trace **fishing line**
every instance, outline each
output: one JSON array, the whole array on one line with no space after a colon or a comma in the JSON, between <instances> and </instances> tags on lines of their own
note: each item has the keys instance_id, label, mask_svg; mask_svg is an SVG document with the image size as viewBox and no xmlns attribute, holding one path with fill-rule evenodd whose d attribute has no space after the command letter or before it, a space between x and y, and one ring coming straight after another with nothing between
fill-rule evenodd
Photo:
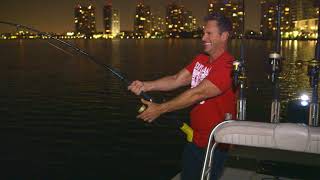
<instances>
[{"instance_id":1,"label":"fishing line","mask_svg":"<svg viewBox=\"0 0 320 180\"><path fill-rule=\"evenodd\" d=\"M57 46L50 42L47 42L48 44L57 49L65 53L65 54L69 55L73 57L73 54L70 53Z\"/></svg>"}]
</instances>

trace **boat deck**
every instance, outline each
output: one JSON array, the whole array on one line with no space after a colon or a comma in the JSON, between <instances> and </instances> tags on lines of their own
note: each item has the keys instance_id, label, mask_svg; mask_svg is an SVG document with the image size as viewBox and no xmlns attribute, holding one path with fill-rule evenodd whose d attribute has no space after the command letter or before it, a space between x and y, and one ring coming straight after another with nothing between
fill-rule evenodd
<instances>
[{"instance_id":1,"label":"boat deck","mask_svg":"<svg viewBox=\"0 0 320 180\"><path fill-rule=\"evenodd\" d=\"M287 180L318 179L319 175L320 163L320 156L315 154L304 153L279 150L273 150L261 148L236 146L231 152L225 166L224 172L220 180L232 180L236 179L247 180L265 180L270 179ZM180 174L178 174L171 180L180 180Z\"/></svg>"}]
</instances>

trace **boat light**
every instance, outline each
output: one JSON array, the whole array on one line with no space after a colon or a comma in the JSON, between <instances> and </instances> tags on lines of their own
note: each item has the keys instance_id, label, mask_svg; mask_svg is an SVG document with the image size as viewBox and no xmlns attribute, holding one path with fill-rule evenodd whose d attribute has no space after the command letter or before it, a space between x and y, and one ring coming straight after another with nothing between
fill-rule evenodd
<instances>
[{"instance_id":1,"label":"boat light","mask_svg":"<svg viewBox=\"0 0 320 180\"><path fill-rule=\"evenodd\" d=\"M303 106L308 106L309 104L309 99L310 99L308 95L306 94L302 94L300 97L301 102L299 103Z\"/></svg>"}]
</instances>

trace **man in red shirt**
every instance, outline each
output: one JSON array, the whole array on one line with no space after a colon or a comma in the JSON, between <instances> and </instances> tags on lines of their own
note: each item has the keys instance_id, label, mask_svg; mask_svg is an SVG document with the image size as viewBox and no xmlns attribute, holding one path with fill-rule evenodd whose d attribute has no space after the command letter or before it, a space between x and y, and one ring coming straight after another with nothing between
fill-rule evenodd
<instances>
[{"instance_id":1,"label":"man in red shirt","mask_svg":"<svg viewBox=\"0 0 320 180\"><path fill-rule=\"evenodd\" d=\"M236 103L235 93L232 89L232 77L231 77L233 57L227 51L227 45L229 36L232 29L231 21L223 15L217 13L213 13L205 17L205 21L204 34L202 38L204 49L204 53L197 56L194 59L187 67L181 70L175 75L168 76L152 81L135 81L127 88L138 95L142 92L155 91L170 91L182 86L191 85L191 88L169 101L159 104L143 100L141 101L149 107L137 117L147 122L151 122L162 114L191 106L194 106L190 112L191 126L194 132L192 143L187 143L183 155L181 180L196 180L200 179L205 153L205 148L208 142L208 137L212 129L218 124L224 120L226 115L235 119ZM211 179L218 179L222 171L224 162L227 154L225 150L217 148L215 152L214 166L211 172Z\"/></svg>"}]
</instances>

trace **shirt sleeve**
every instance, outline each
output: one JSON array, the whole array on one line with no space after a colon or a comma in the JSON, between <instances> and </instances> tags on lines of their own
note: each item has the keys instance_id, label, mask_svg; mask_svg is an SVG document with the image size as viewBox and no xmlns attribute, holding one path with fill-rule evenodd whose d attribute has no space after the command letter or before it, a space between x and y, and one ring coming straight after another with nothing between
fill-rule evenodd
<instances>
[{"instance_id":1,"label":"shirt sleeve","mask_svg":"<svg viewBox=\"0 0 320 180\"><path fill-rule=\"evenodd\" d=\"M214 85L218 87L220 91L224 92L231 88L232 86L232 78L231 74L232 70L232 65L230 64L225 63L213 69L212 68L209 74L206 78L207 80L211 81Z\"/></svg>"},{"instance_id":2,"label":"shirt sleeve","mask_svg":"<svg viewBox=\"0 0 320 180\"><path fill-rule=\"evenodd\" d=\"M194 67L196 63L196 59L198 58L194 58L192 62L190 64L185 67L185 69L186 69L192 74Z\"/></svg>"}]
</instances>

